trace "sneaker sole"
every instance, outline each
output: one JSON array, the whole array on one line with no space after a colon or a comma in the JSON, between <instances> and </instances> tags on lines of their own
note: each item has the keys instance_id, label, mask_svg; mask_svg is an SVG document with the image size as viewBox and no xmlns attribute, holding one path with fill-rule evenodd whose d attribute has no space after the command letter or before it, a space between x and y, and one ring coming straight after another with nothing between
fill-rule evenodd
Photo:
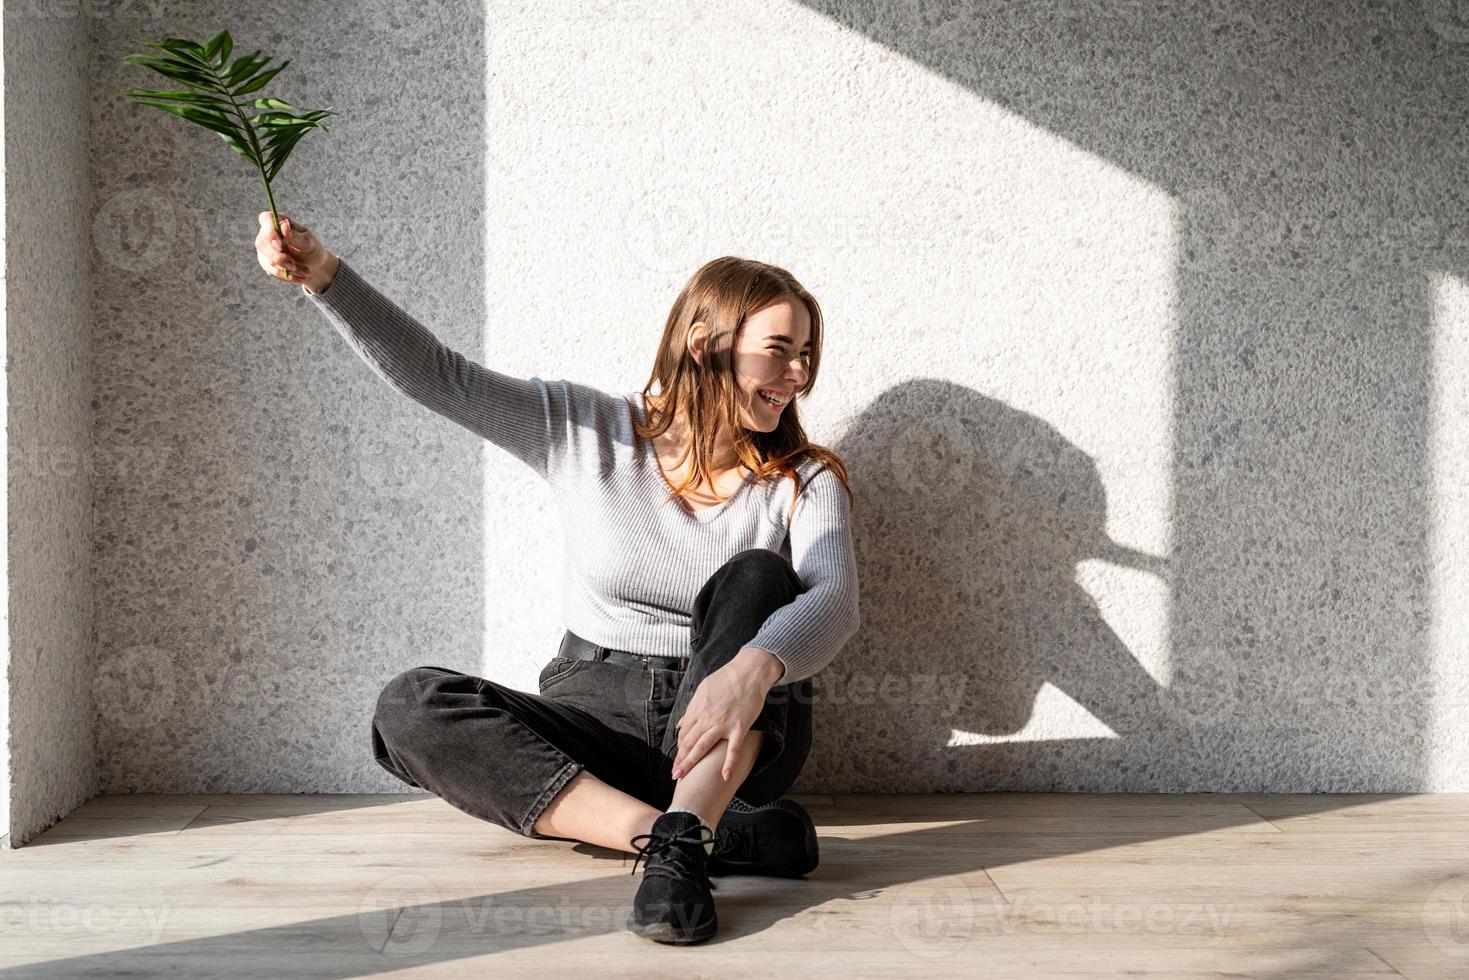
<instances>
[{"instance_id":1,"label":"sneaker sole","mask_svg":"<svg viewBox=\"0 0 1469 980\"><path fill-rule=\"evenodd\" d=\"M685 932L678 930L672 923L662 922L645 925L629 924L628 931L643 938L665 944L682 945L702 942L712 937L717 932L717 919L696 926L692 931Z\"/></svg>"},{"instance_id":2,"label":"sneaker sole","mask_svg":"<svg viewBox=\"0 0 1469 980\"><path fill-rule=\"evenodd\" d=\"M731 862L722 858L717 861L711 860L709 867L709 875L758 875L780 877L800 877L813 871L819 865L819 843L814 824L805 808L792 800L778 799L759 806L749 804L735 796L727 809L742 814L752 814L764 811L775 810L793 815L802 824L805 834L804 849L810 856L810 864L798 870L776 873L763 867L744 863Z\"/></svg>"}]
</instances>

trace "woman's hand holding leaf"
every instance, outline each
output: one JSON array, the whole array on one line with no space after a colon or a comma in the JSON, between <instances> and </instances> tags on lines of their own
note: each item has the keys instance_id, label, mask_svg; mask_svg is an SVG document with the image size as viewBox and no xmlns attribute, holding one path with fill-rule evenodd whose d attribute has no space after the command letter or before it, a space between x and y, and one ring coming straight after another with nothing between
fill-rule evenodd
<instances>
[{"instance_id":1,"label":"woman's hand holding leaf","mask_svg":"<svg viewBox=\"0 0 1469 980\"><path fill-rule=\"evenodd\" d=\"M279 280L304 284L312 293L319 293L329 285L336 272L338 258L325 248L310 229L293 221L284 214L279 215L285 235L284 241L274 228L269 210L259 213L259 230L255 239L257 262L271 277Z\"/></svg>"}]
</instances>

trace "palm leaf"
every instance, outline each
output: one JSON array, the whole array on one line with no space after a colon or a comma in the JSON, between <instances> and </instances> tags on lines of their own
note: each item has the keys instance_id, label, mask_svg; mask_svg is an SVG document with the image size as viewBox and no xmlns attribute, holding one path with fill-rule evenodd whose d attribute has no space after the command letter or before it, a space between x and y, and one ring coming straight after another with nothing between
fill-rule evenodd
<instances>
[{"instance_id":1,"label":"palm leaf","mask_svg":"<svg viewBox=\"0 0 1469 980\"><path fill-rule=\"evenodd\" d=\"M122 60L128 63L143 65L161 73L170 78L198 88L210 89L214 87L214 82L204 69L174 60L144 56L131 56Z\"/></svg>"},{"instance_id":2,"label":"palm leaf","mask_svg":"<svg viewBox=\"0 0 1469 980\"><path fill-rule=\"evenodd\" d=\"M212 64L217 56L221 64L227 60L233 46L232 39L227 31L221 31L206 44L203 52L205 60Z\"/></svg>"},{"instance_id":3,"label":"palm leaf","mask_svg":"<svg viewBox=\"0 0 1469 980\"><path fill-rule=\"evenodd\" d=\"M258 50L229 62L235 46L228 31L221 31L202 44L187 38L169 37L160 42L134 39L154 51L126 56L122 62L148 68L185 87L159 90L129 89L120 94L137 104L168 112L218 134L232 150L251 162L260 171L277 233L280 229L271 184L301 137L312 129L330 130L319 121L336 113L331 109L302 111L290 103L273 97L240 98L259 91L291 63L288 59L273 67L267 67L275 57ZM247 115L249 109L261 110Z\"/></svg>"}]
</instances>

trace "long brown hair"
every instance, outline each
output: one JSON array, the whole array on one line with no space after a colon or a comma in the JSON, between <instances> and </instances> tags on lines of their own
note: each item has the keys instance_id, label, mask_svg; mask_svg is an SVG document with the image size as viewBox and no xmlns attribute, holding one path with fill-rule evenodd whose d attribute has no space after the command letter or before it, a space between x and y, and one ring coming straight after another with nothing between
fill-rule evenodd
<instances>
[{"instance_id":1,"label":"long brown hair","mask_svg":"<svg viewBox=\"0 0 1469 980\"><path fill-rule=\"evenodd\" d=\"M814 459L832 470L845 488L851 503L853 495L844 462L830 449L809 442L797 414L797 400L814 387L819 372L824 326L818 302L785 268L728 255L709 261L698 269L682 289L667 316L654 368L641 394L648 425L632 420L636 435L651 439L664 433L686 404L692 437L677 461L680 465L693 453L692 473L667 495L665 505L684 495L687 489L705 482L713 489L713 451L716 434L721 427L734 433L733 451L758 480L788 476L795 482L791 514L802 489L797 466ZM795 392L771 433L748 429L741 425L733 357L737 339L748 317L788 294L805 304L811 319L811 354L806 384ZM688 337L693 324L702 321L709 326L701 364L688 352ZM657 396L651 394L655 381L659 388Z\"/></svg>"}]
</instances>

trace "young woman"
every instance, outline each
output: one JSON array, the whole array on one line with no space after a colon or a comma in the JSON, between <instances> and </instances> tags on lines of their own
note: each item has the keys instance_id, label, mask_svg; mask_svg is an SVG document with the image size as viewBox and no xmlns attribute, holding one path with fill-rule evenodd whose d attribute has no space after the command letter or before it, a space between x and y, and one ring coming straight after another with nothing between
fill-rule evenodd
<instances>
[{"instance_id":1,"label":"young woman","mask_svg":"<svg viewBox=\"0 0 1469 980\"><path fill-rule=\"evenodd\" d=\"M859 591L849 520L851 497L844 464L832 451L808 442L791 401L815 384L823 324L816 300L784 269L728 256L703 265L681 291L668 315L651 377L642 391L613 394L572 381L515 378L464 358L373 287L301 225L282 217L285 244L263 211L255 247L260 266L281 281L296 282L366 363L393 388L513 454L550 485L563 521L565 638L538 678L538 696L444 667L418 666L389 680L378 700L371 730L375 760L407 784L430 791L461 810L533 838L578 840L635 853L645 866L627 928L659 942L686 943L708 939L718 927L708 876L737 873L800 876L818 864L816 832L804 808L781 797L795 781L811 745L811 679L859 628Z\"/></svg>"}]
</instances>

